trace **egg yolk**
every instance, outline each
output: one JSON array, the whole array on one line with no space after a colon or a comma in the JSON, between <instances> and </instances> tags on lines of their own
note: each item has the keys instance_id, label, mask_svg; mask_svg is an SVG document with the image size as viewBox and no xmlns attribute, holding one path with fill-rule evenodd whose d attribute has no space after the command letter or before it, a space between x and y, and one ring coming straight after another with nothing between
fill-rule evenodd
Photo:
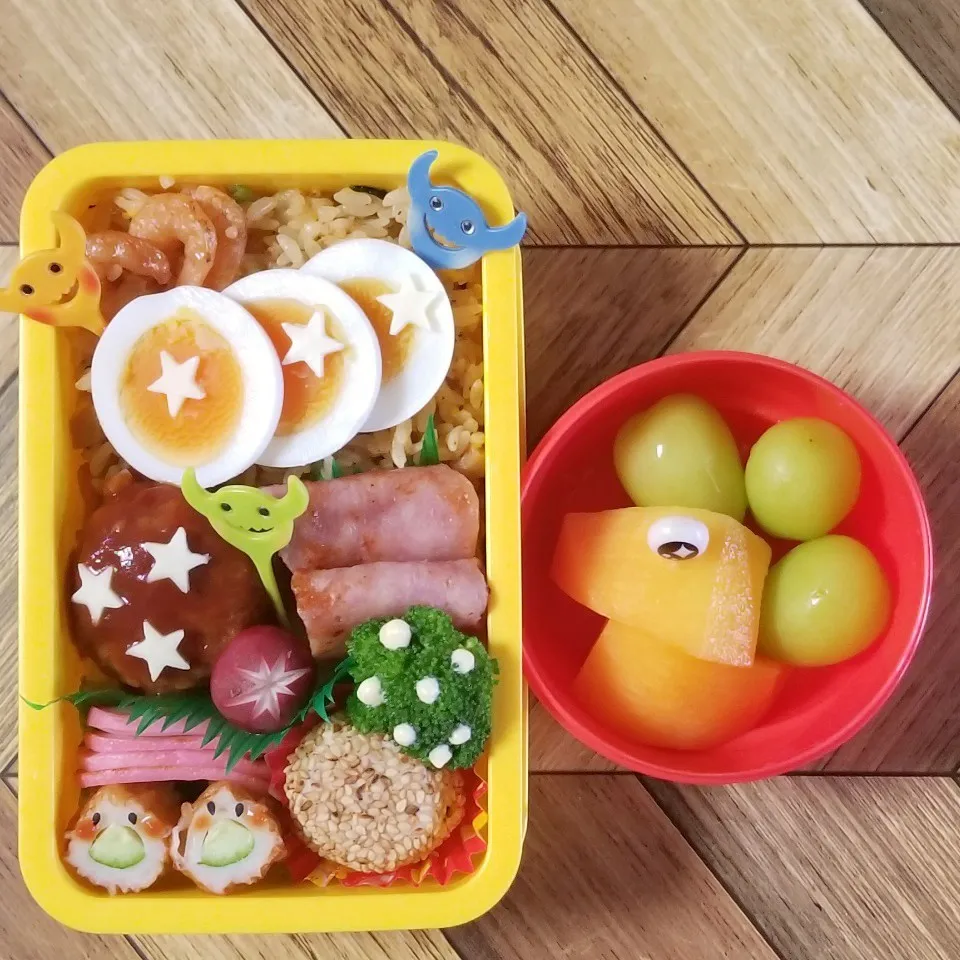
<instances>
[{"instance_id":1,"label":"egg yolk","mask_svg":"<svg viewBox=\"0 0 960 960\"><path fill-rule=\"evenodd\" d=\"M388 383L402 371L412 348L416 329L411 325L404 327L398 334L391 336L389 332L392 318L392 311L377 300L378 296L395 292L388 285L377 279L356 279L338 284L362 309L370 321L376 333L380 345L382 360L382 384Z\"/></svg>"},{"instance_id":2,"label":"egg yolk","mask_svg":"<svg viewBox=\"0 0 960 960\"><path fill-rule=\"evenodd\" d=\"M341 390L345 377L345 370L350 350L348 341L329 311L325 311L327 336L345 344L345 349L325 356L323 364L323 377L317 377L307 363L300 361L283 365L284 399L276 436L286 436L315 424L329 412ZM291 345L291 341L281 324L307 324L316 310L295 300L279 299L267 299L244 304L245 308L256 318L270 338L281 360L285 357Z\"/></svg>"},{"instance_id":3,"label":"egg yolk","mask_svg":"<svg viewBox=\"0 0 960 960\"><path fill-rule=\"evenodd\" d=\"M120 382L120 405L127 426L143 446L166 462L180 466L199 466L218 456L234 435L239 425L243 406L243 376L230 343L195 311L183 307L167 320L146 331L135 343L128 357ZM170 416L167 395L147 389L162 376L161 352L166 352L177 364L199 356L194 380L206 396L202 399L185 398L176 416Z\"/></svg>"}]
</instances>

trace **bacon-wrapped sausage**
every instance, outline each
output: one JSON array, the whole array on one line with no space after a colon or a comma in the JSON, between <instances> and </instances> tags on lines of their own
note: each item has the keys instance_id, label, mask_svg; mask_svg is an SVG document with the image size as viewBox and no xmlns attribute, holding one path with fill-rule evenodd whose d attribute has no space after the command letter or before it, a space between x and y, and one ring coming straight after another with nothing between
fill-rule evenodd
<instances>
[{"instance_id":1,"label":"bacon-wrapped sausage","mask_svg":"<svg viewBox=\"0 0 960 960\"><path fill-rule=\"evenodd\" d=\"M485 578L476 559L436 562L379 562L332 570L318 570L293 574L292 583L299 613L305 625L313 654L317 657L342 657L346 638L354 627L370 619L400 615L410 607L420 605L437 607L449 615L459 630L474 630L479 624L487 607L488 589Z\"/></svg>"},{"instance_id":2,"label":"bacon-wrapped sausage","mask_svg":"<svg viewBox=\"0 0 960 960\"><path fill-rule=\"evenodd\" d=\"M479 497L469 480L445 464L428 467L372 472L325 481L307 482L311 501L305 513L295 521L293 539L280 554L291 571L341 568L381 561L440 561L468 559L476 555L479 527Z\"/></svg>"}]
</instances>

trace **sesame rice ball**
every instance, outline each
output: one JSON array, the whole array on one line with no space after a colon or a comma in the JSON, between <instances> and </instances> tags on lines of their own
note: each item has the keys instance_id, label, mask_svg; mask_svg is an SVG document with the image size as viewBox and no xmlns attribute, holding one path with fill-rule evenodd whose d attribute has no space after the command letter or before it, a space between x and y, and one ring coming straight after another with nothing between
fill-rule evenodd
<instances>
[{"instance_id":1,"label":"sesame rice ball","mask_svg":"<svg viewBox=\"0 0 960 960\"><path fill-rule=\"evenodd\" d=\"M339 720L313 728L303 739L286 766L284 788L292 816L304 841L315 853L348 869L361 872L384 873L423 860L450 835L464 814L462 778L456 771L432 769L401 752L396 742L376 734L363 734Z\"/></svg>"}]
</instances>

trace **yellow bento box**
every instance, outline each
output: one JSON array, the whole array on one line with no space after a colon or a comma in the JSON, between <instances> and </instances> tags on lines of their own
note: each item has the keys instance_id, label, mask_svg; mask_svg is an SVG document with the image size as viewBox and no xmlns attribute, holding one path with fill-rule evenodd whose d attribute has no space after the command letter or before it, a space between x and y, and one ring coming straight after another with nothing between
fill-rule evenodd
<instances>
[{"instance_id":1,"label":"yellow bento box","mask_svg":"<svg viewBox=\"0 0 960 960\"><path fill-rule=\"evenodd\" d=\"M488 616L489 648L501 664L486 771L487 847L473 872L441 886L430 880L421 886L360 887L264 884L221 898L189 888L113 896L92 890L73 878L61 861L62 832L77 806L76 761L82 732L75 708L63 703L40 712L20 704L20 797L19 851L22 874L33 896L48 913L69 926L90 931L172 933L319 932L451 926L471 920L491 908L506 892L518 869L527 816L527 719L522 673L519 476L523 452L523 344L520 254L517 248L485 255L482 266L486 398L486 551L491 600ZM54 245L51 211L61 210L78 217L92 198L125 186L157 189L161 175L183 183L242 184L269 192L286 187L333 189L357 183L388 189L401 185L413 159L430 148L440 151L433 175L474 195L493 223L506 223L515 212L505 183L489 163L465 147L444 142L343 140L339 141L222 141L95 144L61 154L39 173L27 195L22 213L21 248L24 255ZM20 334L20 537L19 560L20 691L24 698L43 703L77 688L81 663L69 636L63 576L83 513L76 479L80 456L72 449L68 425L75 395L76 361L64 332L23 319Z\"/></svg>"}]
</instances>

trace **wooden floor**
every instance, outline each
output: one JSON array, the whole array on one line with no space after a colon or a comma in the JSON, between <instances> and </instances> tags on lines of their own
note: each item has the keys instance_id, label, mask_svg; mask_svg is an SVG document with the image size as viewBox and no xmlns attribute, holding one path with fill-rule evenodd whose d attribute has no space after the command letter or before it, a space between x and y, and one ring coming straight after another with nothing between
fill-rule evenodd
<instances>
[{"instance_id":1,"label":"wooden floor","mask_svg":"<svg viewBox=\"0 0 960 960\"><path fill-rule=\"evenodd\" d=\"M575 398L615 371L665 352L723 347L772 353L824 374L865 402L900 441L926 489L938 543L937 595L931 624L914 667L876 723L813 770L760 784L727 789L677 788L620 772L568 739L537 706L532 712L530 824L521 874L504 902L480 922L445 932L270 938L97 938L62 930L31 904L16 864L15 619L15 323L3 317L0 350L0 456L3 460L0 590L0 762L9 791L0 787L0 955L15 960L254 960L432 960L649 958L653 960L919 960L960 957L960 641L960 337L960 6L950 0L266 0L2 0L0 22L0 242L14 244L21 192L45 159L77 143L115 138L444 136L471 144L501 167L532 224L524 257L531 443ZM8 245L0 250L0 274L17 258Z\"/></svg>"}]
</instances>

